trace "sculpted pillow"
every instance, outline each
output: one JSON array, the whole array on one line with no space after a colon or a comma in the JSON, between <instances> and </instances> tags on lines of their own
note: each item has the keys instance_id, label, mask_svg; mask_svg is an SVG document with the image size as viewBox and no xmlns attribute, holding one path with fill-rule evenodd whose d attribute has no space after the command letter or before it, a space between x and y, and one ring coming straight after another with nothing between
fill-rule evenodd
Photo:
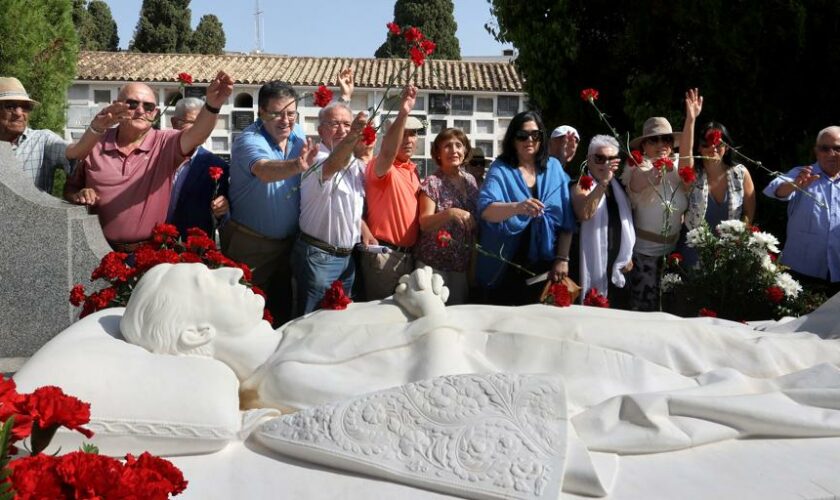
<instances>
[{"instance_id":1,"label":"sculpted pillow","mask_svg":"<svg viewBox=\"0 0 840 500\"><path fill-rule=\"evenodd\" d=\"M76 450L84 440L97 444L103 454L118 456L145 451L160 455L190 454L211 452L221 449L236 435L240 428L238 381L234 373L224 364L213 359L200 357L157 355L122 340L118 327L124 308L111 308L93 314L72 325L43 346L14 376L20 392L29 392L43 385L57 385L67 393L91 404L91 422L87 427L96 433L89 441L79 433L58 431L47 452L53 452L60 446L63 451Z\"/></svg>"}]
</instances>

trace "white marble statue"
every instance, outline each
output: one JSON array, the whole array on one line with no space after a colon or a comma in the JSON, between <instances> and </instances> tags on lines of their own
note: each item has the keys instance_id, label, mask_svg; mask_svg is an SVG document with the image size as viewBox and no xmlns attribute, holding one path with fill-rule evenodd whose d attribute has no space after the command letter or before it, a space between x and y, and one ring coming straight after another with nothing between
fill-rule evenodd
<instances>
[{"instance_id":1,"label":"white marble statue","mask_svg":"<svg viewBox=\"0 0 840 500\"><path fill-rule=\"evenodd\" d=\"M536 304L519 308L472 305L444 307L447 291L441 279L426 267L403 277L392 300L352 304L344 311L320 311L287 324L275 333L260 319L263 300L238 283L242 273L235 269L210 270L199 264L160 265L149 271L134 292L120 324L126 339L157 353L211 356L228 364L240 379L245 405L291 410L306 408L442 375L469 373L550 373L562 375L567 392L568 413L578 432L589 448L625 454L666 451L724 439L756 435L840 435L840 398L830 397L840 385L840 340L824 340L810 333L764 333L733 323L576 306L560 308Z\"/></svg>"}]
</instances>

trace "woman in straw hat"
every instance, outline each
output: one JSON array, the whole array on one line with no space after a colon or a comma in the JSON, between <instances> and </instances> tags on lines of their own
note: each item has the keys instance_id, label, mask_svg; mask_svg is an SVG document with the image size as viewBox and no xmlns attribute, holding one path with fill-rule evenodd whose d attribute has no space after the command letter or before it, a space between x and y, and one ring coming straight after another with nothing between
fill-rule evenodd
<instances>
[{"instance_id":1,"label":"woman in straw hat","mask_svg":"<svg viewBox=\"0 0 840 500\"><path fill-rule=\"evenodd\" d=\"M697 89L690 89L685 96L686 117L682 133L673 132L671 125L665 117L652 117L645 121L642 134L629 143L631 150L640 150L641 156L629 159L622 175L622 183L626 186L633 210L636 239L633 254L633 269L628 278L630 289L630 305L633 310L650 311L659 310L659 284L662 257L673 251L679 238L683 214L688 206L687 190L691 187L682 181L678 173L678 167L689 165L693 142L695 120L702 110L703 100ZM678 152L687 152L682 157Z\"/></svg>"}]
</instances>

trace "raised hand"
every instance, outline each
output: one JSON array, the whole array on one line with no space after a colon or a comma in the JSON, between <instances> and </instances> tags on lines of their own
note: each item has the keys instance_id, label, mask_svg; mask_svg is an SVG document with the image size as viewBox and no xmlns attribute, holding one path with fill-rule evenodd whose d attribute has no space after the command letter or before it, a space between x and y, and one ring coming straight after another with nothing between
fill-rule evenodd
<instances>
[{"instance_id":1,"label":"raised hand","mask_svg":"<svg viewBox=\"0 0 840 500\"><path fill-rule=\"evenodd\" d=\"M354 72L352 68L345 68L340 71L338 80L341 91L341 98L348 103L351 100L354 89Z\"/></svg>"},{"instance_id":2,"label":"raised hand","mask_svg":"<svg viewBox=\"0 0 840 500\"><path fill-rule=\"evenodd\" d=\"M228 74L223 71L219 71L216 76L211 82L207 89L205 99L207 104L215 108L221 107L227 100L232 93L233 89L234 81Z\"/></svg>"},{"instance_id":3,"label":"raised hand","mask_svg":"<svg viewBox=\"0 0 840 500\"><path fill-rule=\"evenodd\" d=\"M315 159L318 153L318 149L313 142L311 138L307 138L305 143L300 152L300 154L297 160L297 166L300 173L302 173L309 169L315 162Z\"/></svg>"},{"instance_id":4,"label":"raised hand","mask_svg":"<svg viewBox=\"0 0 840 500\"><path fill-rule=\"evenodd\" d=\"M415 104L417 93L417 89L411 84L407 84L403 91L402 96L401 108L400 111L406 113L406 114L413 110Z\"/></svg>"},{"instance_id":5,"label":"raised hand","mask_svg":"<svg viewBox=\"0 0 840 500\"><path fill-rule=\"evenodd\" d=\"M799 172L793 183L801 189L805 189L818 179L821 177L817 174L813 174L811 166L804 166Z\"/></svg>"},{"instance_id":6,"label":"raised hand","mask_svg":"<svg viewBox=\"0 0 840 500\"><path fill-rule=\"evenodd\" d=\"M351 124L350 131L351 134L356 134L360 135L368 122L367 113L363 111L358 113Z\"/></svg>"},{"instance_id":7,"label":"raised hand","mask_svg":"<svg viewBox=\"0 0 840 500\"><path fill-rule=\"evenodd\" d=\"M132 112L126 103L121 101L114 101L113 103L98 112L89 125L97 131L103 131L115 125L121 121L130 118L132 114Z\"/></svg>"},{"instance_id":8,"label":"raised hand","mask_svg":"<svg viewBox=\"0 0 840 500\"><path fill-rule=\"evenodd\" d=\"M686 114L687 118L696 119L702 111L703 101L703 97L699 93L699 89L696 88L690 89L686 92L685 96Z\"/></svg>"}]
</instances>

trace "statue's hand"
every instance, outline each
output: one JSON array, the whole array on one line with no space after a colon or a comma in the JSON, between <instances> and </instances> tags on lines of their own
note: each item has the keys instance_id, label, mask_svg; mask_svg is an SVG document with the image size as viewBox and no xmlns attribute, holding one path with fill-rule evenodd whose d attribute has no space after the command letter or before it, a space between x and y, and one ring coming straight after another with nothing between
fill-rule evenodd
<instances>
[{"instance_id":1,"label":"statue's hand","mask_svg":"<svg viewBox=\"0 0 840 500\"><path fill-rule=\"evenodd\" d=\"M409 275L404 275L400 278L394 294L395 301L408 313L416 317L445 314L445 305L449 295L449 290L444 284L443 278L438 274L433 273L432 267L425 266L417 269Z\"/></svg>"}]
</instances>

